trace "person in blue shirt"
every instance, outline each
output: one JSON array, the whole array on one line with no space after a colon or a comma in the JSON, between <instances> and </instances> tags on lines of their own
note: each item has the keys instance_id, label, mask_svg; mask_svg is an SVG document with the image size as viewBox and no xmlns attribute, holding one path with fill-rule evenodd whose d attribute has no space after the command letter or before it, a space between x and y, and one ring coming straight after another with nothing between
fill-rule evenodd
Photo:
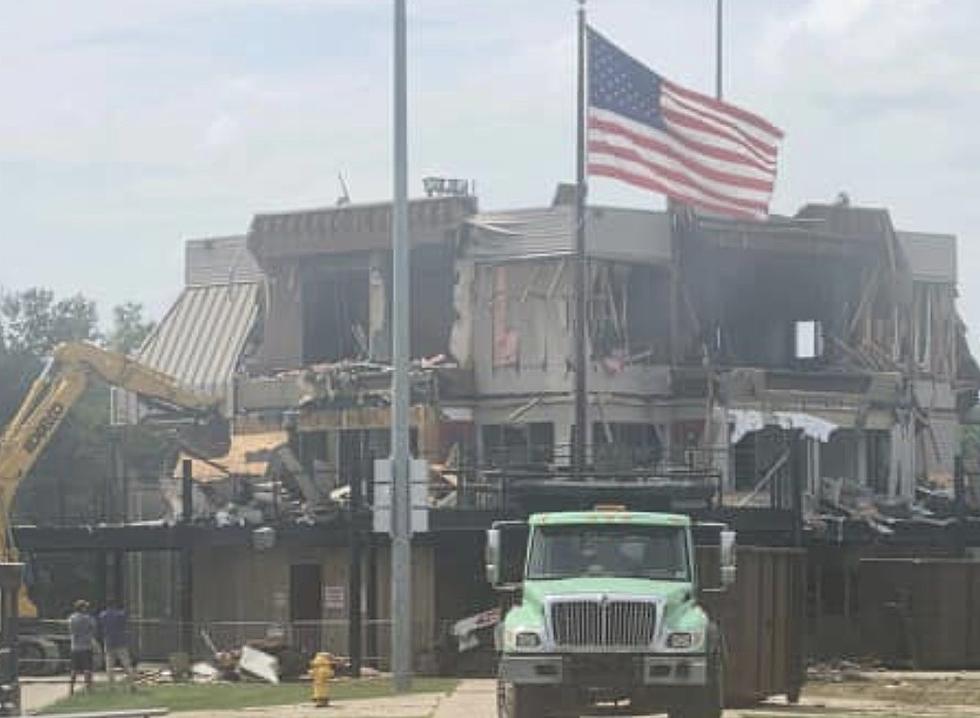
<instances>
[{"instance_id":1,"label":"person in blue shirt","mask_svg":"<svg viewBox=\"0 0 980 718\"><path fill-rule=\"evenodd\" d=\"M133 668L128 648L127 617L125 610L116 602L110 602L98 616L102 636L106 671L109 682L113 682L113 670L117 664L121 666L125 672L131 687L133 683Z\"/></svg>"}]
</instances>

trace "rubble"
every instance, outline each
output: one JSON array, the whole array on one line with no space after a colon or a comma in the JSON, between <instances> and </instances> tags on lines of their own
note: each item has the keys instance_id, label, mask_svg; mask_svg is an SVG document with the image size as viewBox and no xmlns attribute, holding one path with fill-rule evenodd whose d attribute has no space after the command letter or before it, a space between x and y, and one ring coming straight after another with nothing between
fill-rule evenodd
<instances>
[{"instance_id":1,"label":"rubble","mask_svg":"<svg viewBox=\"0 0 980 718\"><path fill-rule=\"evenodd\" d=\"M868 661L863 663L845 659L836 659L813 663L807 667L807 678L811 681L830 683L855 682L864 682L870 680L867 674L872 671L881 670L880 664Z\"/></svg>"},{"instance_id":2,"label":"rubble","mask_svg":"<svg viewBox=\"0 0 980 718\"><path fill-rule=\"evenodd\" d=\"M238 671L253 675L273 684L279 684L279 667L277 658L245 644L241 650L238 665Z\"/></svg>"}]
</instances>

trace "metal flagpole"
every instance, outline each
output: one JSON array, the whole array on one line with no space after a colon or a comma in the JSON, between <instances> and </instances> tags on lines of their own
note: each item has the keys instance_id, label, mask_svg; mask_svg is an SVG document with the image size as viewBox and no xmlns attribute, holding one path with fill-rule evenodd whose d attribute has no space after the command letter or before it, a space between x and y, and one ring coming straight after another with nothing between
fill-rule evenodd
<instances>
[{"instance_id":1,"label":"metal flagpole","mask_svg":"<svg viewBox=\"0 0 980 718\"><path fill-rule=\"evenodd\" d=\"M391 530L391 613L392 623L391 662L395 691L404 693L411 688L412 663L411 636L411 534L409 418L409 382L408 367L410 358L409 251L407 200L406 0L394 0L394 191L392 233L393 259L393 357L391 436L392 455Z\"/></svg>"},{"instance_id":2,"label":"metal flagpole","mask_svg":"<svg viewBox=\"0 0 980 718\"><path fill-rule=\"evenodd\" d=\"M722 76L723 60L722 56L723 40L723 0L716 0L716 93L716 99L721 100L723 96L722 84Z\"/></svg>"},{"instance_id":3,"label":"metal flagpole","mask_svg":"<svg viewBox=\"0 0 980 718\"><path fill-rule=\"evenodd\" d=\"M586 19L585 0L579 0L578 19L577 115L576 194L576 225L574 290L575 298L574 346L575 350L575 433L573 437L573 472L579 479L585 475L588 437L587 384L587 341L586 326L587 322L586 281L587 268L585 246L585 208L587 190L585 146L586 82L585 62L586 58Z\"/></svg>"}]
</instances>

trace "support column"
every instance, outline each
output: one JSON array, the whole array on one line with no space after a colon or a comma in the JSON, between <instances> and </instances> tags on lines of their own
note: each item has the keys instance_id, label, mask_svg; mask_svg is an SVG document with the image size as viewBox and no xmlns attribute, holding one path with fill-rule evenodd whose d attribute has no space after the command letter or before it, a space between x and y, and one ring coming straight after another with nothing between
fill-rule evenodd
<instances>
[{"instance_id":1,"label":"support column","mask_svg":"<svg viewBox=\"0 0 980 718\"><path fill-rule=\"evenodd\" d=\"M95 571L96 575L95 606L99 611L106 606L109 594L108 585L108 568L107 564L108 556L106 550L99 550L95 552Z\"/></svg>"},{"instance_id":2,"label":"support column","mask_svg":"<svg viewBox=\"0 0 980 718\"><path fill-rule=\"evenodd\" d=\"M391 357L388 288L389 263L387 252L376 251L371 253L369 263L368 312L369 316L368 328L369 355L372 362L389 362Z\"/></svg>"},{"instance_id":3,"label":"support column","mask_svg":"<svg viewBox=\"0 0 980 718\"><path fill-rule=\"evenodd\" d=\"M350 484L349 521L348 619L348 649L352 677L360 677L362 661L362 630L361 619L362 597L362 551L363 533L361 529L363 484L367 462L363 454L354 461Z\"/></svg>"},{"instance_id":4,"label":"support column","mask_svg":"<svg viewBox=\"0 0 980 718\"><path fill-rule=\"evenodd\" d=\"M126 601L125 582L125 562L126 556L124 550L117 549L112 552L113 580L113 590L111 594L113 600L117 602L120 606L124 606Z\"/></svg>"},{"instance_id":5,"label":"support column","mask_svg":"<svg viewBox=\"0 0 980 718\"><path fill-rule=\"evenodd\" d=\"M192 551L189 546L185 546L180 549L180 650L190 658L192 657L193 639L193 574Z\"/></svg>"},{"instance_id":6,"label":"support column","mask_svg":"<svg viewBox=\"0 0 980 718\"><path fill-rule=\"evenodd\" d=\"M9 691L0 687L0 699L4 715L21 715L21 701L18 659L18 635L19 631L18 596L22 583L24 565L20 563L0 563L0 680L4 686L10 686Z\"/></svg>"},{"instance_id":7,"label":"support column","mask_svg":"<svg viewBox=\"0 0 980 718\"><path fill-rule=\"evenodd\" d=\"M856 441L855 441L857 456L857 480L861 486L868 487L868 443L866 431L862 429L855 429Z\"/></svg>"},{"instance_id":8,"label":"support column","mask_svg":"<svg viewBox=\"0 0 980 718\"><path fill-rule=\"evenodd\" d=\"M182 464L182 511L180 531L181 545L179 552L179 570L180 650L190 659L192 655L193 639L193 569L190 527L193 515L192 472L192 461L186 458Z\"/></svg>"}]
</instances>

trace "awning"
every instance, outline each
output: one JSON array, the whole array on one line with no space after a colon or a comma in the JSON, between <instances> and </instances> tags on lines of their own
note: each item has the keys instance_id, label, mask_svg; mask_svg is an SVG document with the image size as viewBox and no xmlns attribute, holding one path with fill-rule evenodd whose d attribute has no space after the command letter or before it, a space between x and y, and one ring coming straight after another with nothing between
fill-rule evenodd
<instances>
[{"instance_id":1,"label":"awning","mask_svg":"<svg viewBox=\"0 0 980 718\"><path fill-rule=\"evenodd\" d=\"M141 363L168 374L188 388L216 396L230 397L232 379L259 312L260 284L246 283L192 287L186 288L144 343L136 356ZM115 390L114 417L119 423L137 423L138 417L135 397L129 392Z\"/></svg>"}]
</instances>

